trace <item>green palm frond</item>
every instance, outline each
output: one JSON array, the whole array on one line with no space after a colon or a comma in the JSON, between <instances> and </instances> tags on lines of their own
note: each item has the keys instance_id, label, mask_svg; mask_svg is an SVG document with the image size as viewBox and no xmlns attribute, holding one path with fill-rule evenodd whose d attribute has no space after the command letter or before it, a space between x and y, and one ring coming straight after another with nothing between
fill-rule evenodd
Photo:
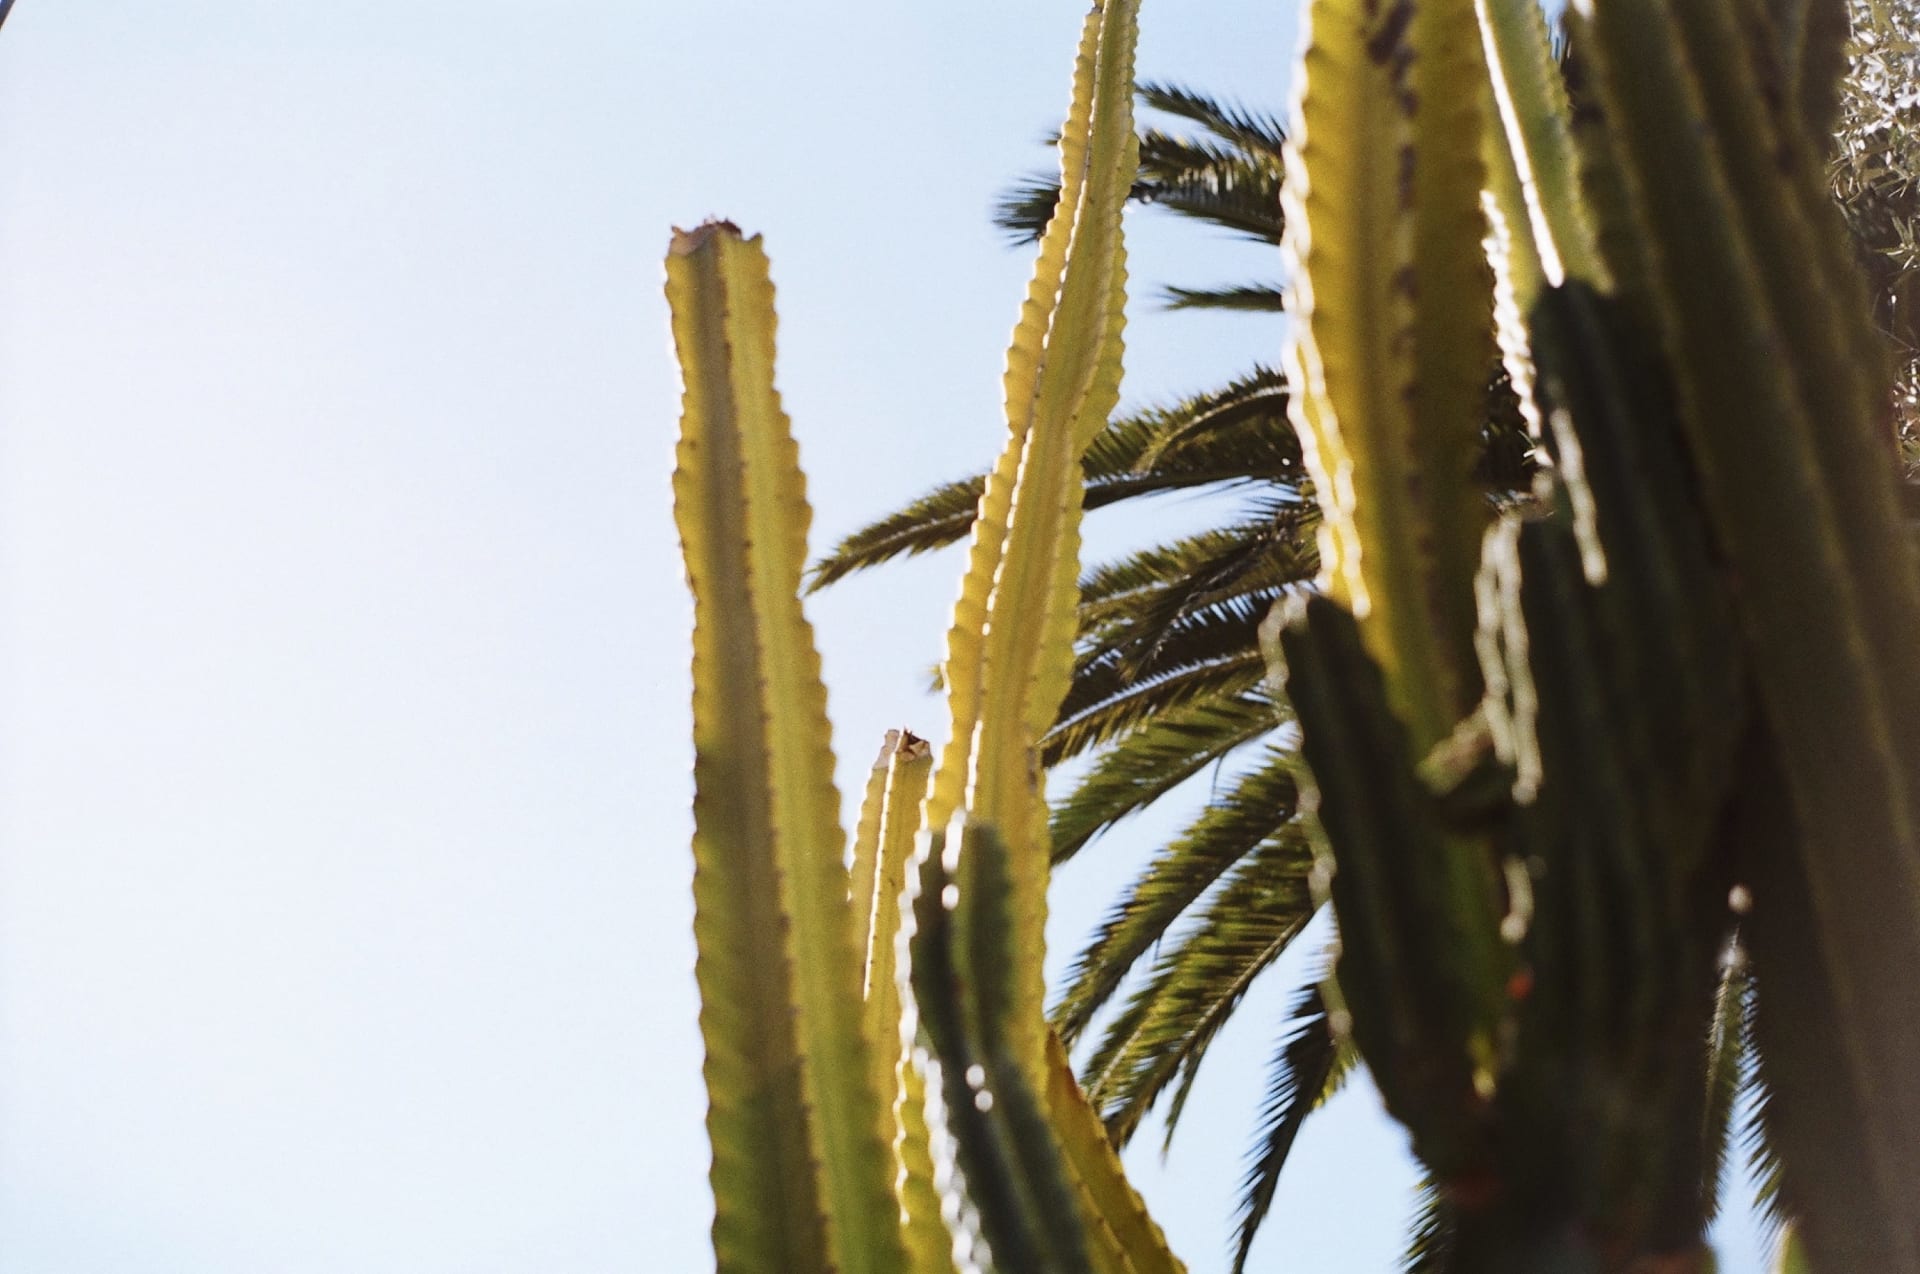
<instances>
[{"instance_id":1,"label":"green palm frond","mask_svg":"<svg viewBox=\"0 0 1920 1274\"><path fill-rule=\"evenodd\" d=\"M1707 1169L1701 1182L1702 1220L1710 1224L1718 1214L1736 1140L1733 1131L1743 1094L1748 1090L1753 982L1744 954L1735 946L1730 949L1723 964L1709 1036L1706 1074L1707 1099L1701 1138Z\"/></svg>"},{"instance_id":2,"label":"green palm frond","mask_svg":"<svg viewBox=\"0 0 1920 1274\"><path fill-rule=\"evenodd\" d=\"M1058 721L1041 739L1042 761L1048 768L1113 740L1160 714L1206 698L1224 698L1246 693L1266 680L1266 663L1258 648L1258 624L1264 612L1258 597L1244 597L1183 619L1146 668L1131 677L1091 656L1086 667L1077 670Z\"/></svg>"},{"instance_id":3,"label":"green palm frond","mask_svg":"<svg viewBox=\"0 0 1920 1274\"><path fill-rule=\"evenodd\" d=\"M1223 310L1241 312L1278 313L1285 311L1285 295L1280 285L1272 283L1253 283L1209 288L1167 287L1163 293L1163 307L1170 311L1193 310Z\"/></svg>"},{"instance_id":4,"label":"green palm frond","mask_svg":"<svg viewBox=\"0 0 1920 1274\"><path fill-rule=\"evenodd\" d=\"M1171 612L1139 616L1114 615L1076 644L1074 679L1059 715L1063 723L1129 689L1133 684L1258 650L1257 627L1286 589L1281 586L1221 590L1220 595L1180 606L1181 597L1164 595L1153 598Z\"/></svg>"},{"instance_id":5,"label":"green palm frond","mask_svg":"<svg viewBox=\"0 0 1920 1274\"><path fill-rule=\"evenodd\" d=\"M1161 941L1180 917L1229 871L1288 828L1297 806L1297 754L1292 747L1269 744L1261 761L1238 779L1226 795L1212 802L1183 835L1159 852L1109 913L1067 974L1066 988L1050 1015L1063 1040L1072 1045L1115 992L1139 958ZM1267 855L1269 869L1295 848L1296 835L1289 834L1284 848Z\"/></svg>"},{"instance_id":6,"label":"green palm frond","mask_svg":"<svg viewBox=\"0 0 1920 1274\"><path fill-rule=\"evenodd\" d=\"M1083 590L1077 646L1086 658L1083 667L1110 666L1126 677L1143 676L1170 643L1178 638L1181 623L1204 612L1259 607L1262 614L1284 590L1310 585L1319 567L1313 532L1320 519L1315 506L1294 500L1261 501L1245 521L1223 530L1207 532L1124 560Z\"/></svg>"},{"instance_id":7,"label":"green palm frond","mask_svg":"<svg viewBox=\"0 0 1920 1274\"><path fill-rule=\"evenodd\" d=\"M1072 789L1054 804L1050 822L1051 853L1055 864L1065 861L1119 821L1153 803L1206 767L1221 762L1238 748L1267 735L1289 718L1284 708L1262 684L1239 695L1201 699L1148 720L1101 755Z\"/></svg>"},{"instance_id":8,"label":"green palm frond","mask_svg":"<svg viewBox=\"0 0 1920 1274\"><path fill-rule=\"evenodd\" d=\"M1303 479L1299 449L1286 418L1287 396L1278 371L1260 366L1219 389L1116 418L1090 445L1085 461L1086 509L1093 510L1136 497L1236 483L1297 484ZM809 592L896 557L913 555L958 542L967 537L986 480L984 472L961 481L944 484L844 539L811 567Z\"/></svg>"},{"instance_id":9,"label":"green palm frond","mask_svg":"<svg viewBox=\"0 0 1920 1274\"><path fill-rule=\"evenodd\" d=\"M1191 1083L1212 1042L1257 976L1271 965L1304 928L1315 912L1308 881L1314 856L1303 829L1296 824L1280 829L1237 865L1175 945L1157 959L1147 982L1129 998L1083 1070L1087 1092L1100 1108L1113 1143L1123 1146L1169 1085Z\"/></svg>"},{"instance_id":10,"label":"green palm frond","mask_svg":"<svg viewBox=\"0 0 1920 1274\"><path fill-rule=\"evenodd\" d=\"M1200 127L1203 137L1181 137L1151 127L1141 132L1139 176L1130 193L1131 202L1160 206L1277 246L1283 226L1279 200L1284 133L1276 119L1179 86L1148 84L1139 87L1142 104ZM1058 176L1035 174L1004 194L994 209L994 222L1018 244L1037 242L1058 201Z\"/></svg>"},{"instance_id":11,"label":"green palm frond","mask_svg":"<svg viewBox=\"0 0 1920 1274\"><path fill-rule=\"evenodd\" d=\"M1277 117L1179 85L1162 82L1146 82L1138 87L1141 104L1153 110L1197 124L1217 138L1277 164L1282 162L1286 138L1285 130Z\"/></svg>"},{"instance_id":12,"label":"green palm frond","mask_svg":"<svg viewBox=\"0 0 1920 1274\"><path fill-rule=\"evenodd\" d=\"M960 481L942 484L900 509L844 538L810 568L807 590L813 592L857 572L903 556L913 556L958 542L968 535L986 483L986 474L982 473Z\"/></svg>"},{"instance_id":13,"label":"green palm frond","mask_svg":"<svg viewBox=\"0 0 1920 1274\"><path fill-rule=\"evenodd\" d=\"M1231 473L1231 478L1210 480L1300 482L1305 478L1298 445L1288 418L1288 393L1281 371L1260 365L1215 390L1192 395L1169 405L1148 408L1115 422L1091 443L1086 462L1089 480L1135 474Z\"/></svg>"},{"instance_id":14,"label":"green palm frond","mask_svg":"<svg viewBox=\"0 0 1920 1274\"><path fill-rule=\"evenodd\" d=\"M1268 1092L1260 1112L1254 1142L1236 1210L1233 1274L1244 1274L1255 1238L1268 1213L1283 1168L1306 1117L1331 1097L1358 1062L1357 1051L1336 1037L1318 981L1298 994L1288 1016L1289 1030L1283 1036L1269 1070Z\"/></svg>"},{"instance_id":15,"label":"green palm frond","mask_svg":"<svg viewBox=\"0 0 1920 1274\"><path fill-rule=\"evenodd\" d=\"M1402 1262L1403 1274L1443 1274L1452 1264L1455 1230L1452 1211L1433 1180L1426 1177L1418 1186L1415 1218L1409 1228L1408 1247Z\"/></svg>"},{"instance_id":16,"label":"green palm frond","mask_svg":"<svg viewBox=\"0 0 1920 1274\"><path fill-rule=\"evenodd\" d=\"M1758 1001L1766 994L1766 986L1753 982L1749 986L1740 1025L1746 1062L1744 1084L1737 1103L1740 1114L1738 1138L1741 1151L1750 1166L1755 1203L1768 1230L1776 1236L1788 1219L1783 1187L1785 1167L1772 1131L1774 1097L1767 1081L1767 1065L1758 1040Z\"/></svg>"}]
</instances>

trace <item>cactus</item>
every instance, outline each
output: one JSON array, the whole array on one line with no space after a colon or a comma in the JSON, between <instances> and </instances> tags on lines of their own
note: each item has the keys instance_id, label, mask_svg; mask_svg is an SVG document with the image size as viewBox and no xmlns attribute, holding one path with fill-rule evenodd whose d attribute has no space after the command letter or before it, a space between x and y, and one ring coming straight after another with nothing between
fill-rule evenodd
<instances>
[{"instance_id":1,"label":"cactus","mask_svg":"<svg viewBox=\"0 0 1920 1274\"><path fill-rule=\"evenodd\" d=\"M1298 718L1342 942L1330 1000L1433 1176L1447 1270L1706 1268L1710 1154L1701 1131L1725 1119L1728 978L1751 976L1796 1269L1920 1271L1920 1092L1910 1064L1920 1040L1920 739L1920 592L1886 430L1886 360L1820 170L1846 22L1841 0L1590 0L1569 19L1579 81L1562 95L1529 0L1386 7L1315 0L1290 183L1306 193L1289 224L1301 263L1294 362L1332 544L1328 596L1293 606L1276 644ZM1432 164L1461 166L1476 127L1488 166L1502 349L1531 403L1547 465L1530 510L1507 515L1485 536L1474 581L1451 554L1463 486L1435 438L1406 442L1405 407L1434 393L1401 310L1430 291L1416 254L1396 295L1347 263L1384 259L1458 208ZM1423 66L1453 65L1478 16L1493 122L1406 88ZM1340 390L1328 351L1368 347L1399 399ZM1492 324L1482 295L1460 287L1433 301L1431 323ZM1438 619L1463 606L1479 617L1473 658ZM1448 687L1484 685L1479 703L1436 719ZM1425 632L1379 619L1411 606L1434 620ZM1753 900L1744 925L1729 897Z\"/></svg>"},{"instance_id":2,"label":"cactus","mask_svg":"<svg viewBox=\"0 0 1920 1274\"><path fill-rule=\"evenodd\" d=\"M1062 193L1015 336L1007 377L1009 447L984 496L944 669L954 729L936 772L928 745L903 731L888 735L844 862L820 665L799 600L809 514L793 441L774 389L772 284L761 244L723 221L674 236L667 287L685 387L675 504L695 606L695 890L718 1266L723 1272L997 1270L1169 1274L1181 1269L1132 1190L1042 1014L1040 954L1048 855L1035 745L1057 711L1071 665L1082 453L1117 399L1124 289L1121 213L1136 163L1131 107L1137 0L1099 0L1084 27L1062 147Z\"/></svg>"},{"instance_id":3,"label":"cactus","mask_svg":"<svg viewBox=\"0 0 1920 1274\"><path fill-rule=\"evenodd\" d=\"M1262 782L1265 799L1311 812L1312 848L1278 837L1230 874L1209 902L1243 966L1292 937L1269 900L1323 887L1341 924L1334 969L1287 1048L1291 1082L1319 1089L1359 1052L1431 1175L1421 1260L1460 1272L1710 1270L1711 1179L1747 1040L1756 1040L1792 1228L1783 1268L1920 1274L1920 1091L1909 1074L1920 1036L1920 584L1885 430L1886 360L1819 172L1845 21L1844 0L1590 0L1572 17L1576 82L1564 93L1530 0L1315 0L1288 165L1293 411L1323 516L1324 589L1276 614L1270 652L1298 715L1304 772ZM1007 450L984 486L944 669L952 729L936 769L911 735L889 737L844 866L818 662L797 598L808 510L773 382L771 289L759 244L722 222L677 237L667 271L687 389L676 502L695 600L696 894L719 1260L722 1270L1077 1270L1147 1274L1179 1268L1116 1163L1137 1107L1103 1130L1041 1013L1040 951L1049 856L1036 744L1059 710L1070 667L1082 458L1117 396L1125 292L1120 210L1133 176L1132 0L1100 0L1083 29L1058 196L1007 364ZM1471 483L1483 373L1496 336L1545 461L1532 501L1491 521ZM1168 1001L1193 1040L1210 1036L1218 1005ZM1169 899L1190 899L1206 879L1164 881ZM1092 1069L1130 1074L1122 1053Z\"/></svg>"}]
</instances>

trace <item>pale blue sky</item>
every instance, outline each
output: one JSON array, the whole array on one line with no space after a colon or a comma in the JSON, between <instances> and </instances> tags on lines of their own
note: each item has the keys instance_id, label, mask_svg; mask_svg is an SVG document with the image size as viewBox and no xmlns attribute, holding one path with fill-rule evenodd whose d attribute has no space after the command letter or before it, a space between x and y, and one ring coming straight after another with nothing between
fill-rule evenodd
<instances>
[{"instance_id":1,"label":"pale blue sky","mask_svg":"<svg viewBox=\"0 0 1920 1274\"><path fill-rule=\"evenodd\" d=\"M978 0L970 5L464 1L22 0L0 36L0 1266L10 1274L587 1274L710 1268L688 889L687 609L667 505L677 394L659 285L669 227L721 213L768 237L782 306L781 382L813 483L816 547L996 450L1000 361L1028 266L987 224L993 194L1046 157L1035 143L1062 111L1079 0ZM814 603L848 787L891 724L938 733L939 705L924 690L960 565L950 552L850 583ZM1380 1272L1398 1252L1412 1171L1363 1087L1308 1126L1259 1255L1298 1251L1297 1270ZM1228 1030L1164 1167L1147 1132L1133 1167L1195 1274L1223 1269L1233 1195L1285 989L1275 983ZM1291 0L1148 5L1140 68L1279 108L1293 43ZM1134 401L1206 385L1276 351L1278 327L1260 319L1160 315L1137 304L1126 395ZM1135 290L1274 273L1266 252L1148 214L1133 217ZM1063 876L1053 940L1057 961L1170 821L1158 817L1104 843ZM1094 526L1096 553L1196 519L1179 503L1125 527Z\"/></svg>"}]
</instances>

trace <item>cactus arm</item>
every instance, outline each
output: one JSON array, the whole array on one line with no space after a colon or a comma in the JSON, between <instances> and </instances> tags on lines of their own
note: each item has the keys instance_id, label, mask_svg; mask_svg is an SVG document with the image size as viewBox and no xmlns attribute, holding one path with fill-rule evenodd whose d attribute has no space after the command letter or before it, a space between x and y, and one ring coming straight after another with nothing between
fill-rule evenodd
<instances>
[{"instance_id":1,"label":"cactus arm","mask_svg":"<svg viewBox=\"0 0 1920 1274\"><path fill-rule=\"evenodd\" d=\"M860 930L863 959L864 1022L878 1091L891 1107L891 1138L895 1162L894 1184L902 1220L902 1235L915 1271L952 1271L952 1238L944 1223L925 1115L924 1076L915 1063L911 1047L913 1027L904 1020L898 961L902 901L932 764L931 746L907 731L889 730L868 784L853 855L854 911Z\"/></svg>"},{"instance_id":2,"label":"cactus arm","mask_svg":"<svg viewBox=\"0 0 1920 1274\"><path fill-rule=\"evenodd\" d=\"M676 235L667 263L668 292L685 387L674 504L695 604L695 919L716 1207L713 1235L720 1270L893 1271L903 1266L880 1096L873 1084L859 1017L858 966L818 658L798 597L809 515L793 442L773 384L774 303L764 251L727 222Z\"/></svg>"},{"instance_id":3,"label":"cactus arm","mask_svg":"<svg viewBox=\"0 0 1920 1274\"><path fill-rule=\"evenodd\" d=\"M1140 1274L1182 1274L1184 1266L1174 1257L1159 1226L1152 1219L1143 1201L1127 1180L1118 1156L1098 1115L1074 1078L1071 1060L1057 1034L1048 1033L1047 1103L1058 1143L1085 1201L1111 1234L1128 1267Z\"/></svg>"},{"instance_id":4,"label":"cactus arm","mask_svg":"<svg viewBox=\"0 0 1920 1274\"><path fill-rule=\"evenodd\" d=\"M1829 284L1844 297L1847 279L1815 270L1827 253L1804 235L1808 197L1794 188L1820 178L1768 114L1740 50L1735 15L1724 0L1669 5L1647 0L1611 0L1586 19L1583 34L1611 120L1634 218L1649 236L1653 301L1680 384L1683 415L1707 507L1739 579L1738 602L1762 704L1780 746L1806 844L1801 851L1849 1078L1872 1096L1876 1117L1844 1134L1861 1137L1874 1172L1864 1186L1890 1207L1910 1207L1920 1146L1920 1107L1911 1088L1911 1057L1920 1054L1920 986L1893 971L1920 967L1920 856L1913 803L1920 781L1913 698L1920 690L1912 625L1896 622L1916 604L1911 561L1899 544L1890 458L1879 475L1862 471L1878 425L1858 410L1859 394L1842 360L1864 354L1819 334L1794 340L1831 302L1807 293ZM1736 197L1736 178L1770 171L1765 197ZM1907 1234L1896 1268L1920 1268L1920 1238ZM1735 34L1726 45L1707 46L1715 32Z\"/></svg>"},{"instance_id":5,"label":"cactus arm","mask_svg":"<svg viewBox=\"0 0 1920 1274\"><path fill-rule=\"evenodd\" d=\"M967 823L963 814L949 827L943 852L927 855L920 865L910 972L921 1025L939 1063L947 1128L953 1137L956 1159L997 1270L1094 1274L1095 1268L1067 1166L1048 1122L1045 1100L1018 1057L1013 1025L1019 993L1012 971L1018 966L1008 851L988 827Z\"/></svg>"},{"instance_id":6,"label":"cactus arm","mask_svg":"<svg viewBox=\"0 0 1920 1274\"><path fill-rule=\"evenodd\" d=\"M1331 599L1313 596L1300 605L1279 633L1288 693L1302 726L1302 748L1312 774L1310 797L1332 862L1331 895L1341 929L1336 1011L1346 1020L1390 1110L1409 1126L1422 1159L1448 1184L1483 1176L1489 1169L1484 1106L1491 1093L1494 1026L1500 1016L1510 958L1498 934L1501 910L1497 880L1483 845L1449 843L1432 812L1432 803L1414 770L1406 730L1389 708L1381 671L1366 651L1353 616Z\"/></svg>"},{"instance_id":7,"label":"cactus arm","mask_svg":"<svg viewBox=\"0 0 1920 1274\"><path fill-rule=\"evenodd\" d=\"M1062 199L1042 243L1034 279L1009 353L1006 392L1010 434L1005 452L989 480L976 520L969 566L949 638L944 674L952 710L952 729L928 800L925 824L939 832L958 808L996 827L1012 855L1021 1012L1013 1025L1036 1087L1044 1074L1044 989L1041 972L1049 853L1035 742L1054 718L1071 676L1082 486L1080 460L1117 402L1125 299L1121 213L1137 167L1137 140L1132 127L1133 50L1137 29L1137 0L1105 0L1090 12L1077 61L1072 105L1062 136Z\"/></svg>"},{"instance_id":8,"label":"cactus arm","mask_svg":"<svg viewBox=\"0 0 1920 1274\"><path fill-rule=\"evenodd\" d=\"M1384 6L1353 0L1314 0L1305 24L1309 38L1287 155L1287 238L1295 320L1286 363L1295 391L1289 407L1325 513L1321 541L1325 588L1353 608L1386 675L1393 700L1422 750L1444 737L1477 699L1471 588L1485 516L1469 482L1482 421L1485 367L1490 359L1491 277L1480 252L1484 96L1464 89L1485 75L1471 0Z\"/></svg>"},{"instance_id":9,"label":"cactus arm","mask_svg":"<svg viewBox=\"0 0 1920 1274\"><path fill-rule=\"evenodd\" d=\"M849 895L855 927L855 942L861 958L863 994L871 998L873 988L867 973L873 958L875 909L878 902L880 841L891 762L900 741L899 730L887 730L879 755L870 771L849 851Z\"/></svg>"},{"instance_id":10,"label":"cactus arm","mask_svg":"<svg viewBox=\"0 0 1920 1274\"><path fill-rule=\"evenodd\" d=\"M1567 92L1551 48L1545 16L1537 0L1477 0L1475 5L1497 111L1496 126L1506 137L1547 282L1556 286L1573 277L1604 287L1608 278L1582 198ZM1531 310L1532 297L1521 297L1522 310Z\"/></svg>"},{"instance_id":11,"label":"cactus arm","mask_svg":"<svg viewBox=\"0 0 1920 1274\"><path fill-rule=\"evenodd\" d=\"M1823 153L1832 136L1839 107L1839 82L1845 71L1851 24L1846 0L1796 0L1801 15L1795 63L1791 63L1793 96L1810 135L1821 141ZM1777 11L1787 5L1788 0L1770 0L1770 6Z\"/></svg>"}]
</instances>

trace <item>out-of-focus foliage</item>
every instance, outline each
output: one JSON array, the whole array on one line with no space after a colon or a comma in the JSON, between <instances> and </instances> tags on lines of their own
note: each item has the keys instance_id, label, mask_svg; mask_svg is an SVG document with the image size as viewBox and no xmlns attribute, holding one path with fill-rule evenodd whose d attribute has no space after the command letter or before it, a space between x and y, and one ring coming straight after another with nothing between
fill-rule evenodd
<instances>
[{"instance_id":1,"label":"out-of-focus foliage","mask_svg":"<svg viewBox=\"0 0 1920 1274\"><path fill-rule=\"evenodd\" d=\"M1831 175L1834 193L1846 217L1862 265L1874 290L1877 320L1891 341L1897 362L1894 416L1910 474L1920 470L1920 0L1849 0L1854 30L1847 77L1843 82Z\"/></svg>"}]
</instances>

